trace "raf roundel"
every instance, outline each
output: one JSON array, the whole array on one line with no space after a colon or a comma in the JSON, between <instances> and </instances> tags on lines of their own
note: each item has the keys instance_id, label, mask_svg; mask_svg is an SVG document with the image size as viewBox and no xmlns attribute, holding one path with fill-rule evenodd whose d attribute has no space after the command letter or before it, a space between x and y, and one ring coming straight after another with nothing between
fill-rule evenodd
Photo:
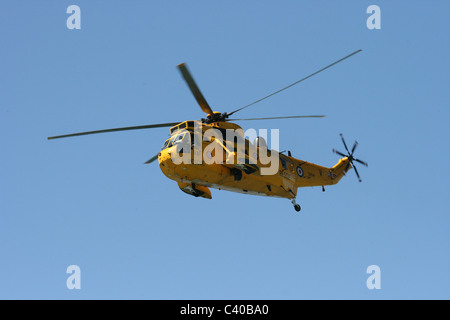
<instances>
[{"instance_id":1,"label":"raf roundel","mask_svg":"<svg viewBox=\"0 0 450 320\"><path fill-rule=\"evenodd\" d=\"M303 177L304 173L301 167L299 165L296 170L299 177Z\"/></svg>"}]
</instances>

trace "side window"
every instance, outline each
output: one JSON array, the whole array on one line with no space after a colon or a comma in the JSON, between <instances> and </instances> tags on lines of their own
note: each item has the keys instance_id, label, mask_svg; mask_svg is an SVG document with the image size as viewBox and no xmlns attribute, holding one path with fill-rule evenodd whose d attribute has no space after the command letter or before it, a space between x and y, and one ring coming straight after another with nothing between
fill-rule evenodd
<instances>
[{"instance_id":1,"label":"side window","mask_svg":"<svg viewBox=\"0 0 450 320\"><path fill-rule=\"evenodd\" d=\"M280 159L283 169L286 169L287 171L287 165L286 160L280 157Z\"/></svg>"},{"instance_id":2,"label":"side window","mask_svg":"<svg viewBox=\"0 0 450 320\"><path fill-rule=\"evenodd\" d=\"M184 152L183 148L184 144L182 144L183 138L187 135L185 134L183 135L179 135L176 140L176 144L181 144L181 149L179 151L180 154L184 153Z\"/></svg>"}]
</instances>

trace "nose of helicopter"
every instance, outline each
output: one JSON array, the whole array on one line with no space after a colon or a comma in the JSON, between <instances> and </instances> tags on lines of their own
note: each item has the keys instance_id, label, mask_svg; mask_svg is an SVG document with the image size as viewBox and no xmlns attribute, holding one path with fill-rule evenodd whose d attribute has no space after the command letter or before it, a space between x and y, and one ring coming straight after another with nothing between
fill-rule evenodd
<instances>
[{"instance_id":1,"label":"nose of helicopter","mask_svg":"<svg viewBox=\"0 0 450 320\"><path fill-rule=\"evenodd\" d=\"M159 163L161 170L166 176L170 178L174 173L175 167L175 165L172 160L171 156L170 149L164 149L159 153L158 158Z\"/></svg>"}]
</instances>

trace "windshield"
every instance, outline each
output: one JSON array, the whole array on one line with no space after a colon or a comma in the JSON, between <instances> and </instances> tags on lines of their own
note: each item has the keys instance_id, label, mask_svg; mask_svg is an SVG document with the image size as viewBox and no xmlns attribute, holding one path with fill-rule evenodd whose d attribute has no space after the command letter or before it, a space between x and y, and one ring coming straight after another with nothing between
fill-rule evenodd
<instances>
[{"instance_id":1,"label":"windshield","mask_svg":"<svg viewBox=\"0 0 450 320\"><path fill-rule=\"evenodd\" d=\"M169 148L182 142L184 137L185 137L186 133L185 131L184 133L174 136L167 140L165 142L162 148L162 150Z\"/></svg>"},{"instance_id":2,"label":"windshield","mask_svg":"<svg viewBox=\"0 0 450 320\"><path fill-rule=\"evenodd\" d=\"M167 148L169 143L170 139L167 139L164 144L161 150L163 150Z\"/></svg>"}]
</instances>

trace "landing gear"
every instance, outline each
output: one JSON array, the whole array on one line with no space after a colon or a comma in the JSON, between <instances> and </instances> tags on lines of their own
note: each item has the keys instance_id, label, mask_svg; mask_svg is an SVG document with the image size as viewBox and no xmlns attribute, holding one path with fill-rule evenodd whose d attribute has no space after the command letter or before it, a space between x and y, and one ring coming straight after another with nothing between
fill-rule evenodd
<instances>
[{"instance_id":1,"label":"landing gear","mask_svg":"<svg viewBox=\"0 0 450 320\"><path fill-rule=\"evenodd\" d=\"M302 211L301 210L301 206L300 205L296 203L295 199L294 199L291 201L294 206L294 209L298 212Z\"/></svg>"}]
</instances>

